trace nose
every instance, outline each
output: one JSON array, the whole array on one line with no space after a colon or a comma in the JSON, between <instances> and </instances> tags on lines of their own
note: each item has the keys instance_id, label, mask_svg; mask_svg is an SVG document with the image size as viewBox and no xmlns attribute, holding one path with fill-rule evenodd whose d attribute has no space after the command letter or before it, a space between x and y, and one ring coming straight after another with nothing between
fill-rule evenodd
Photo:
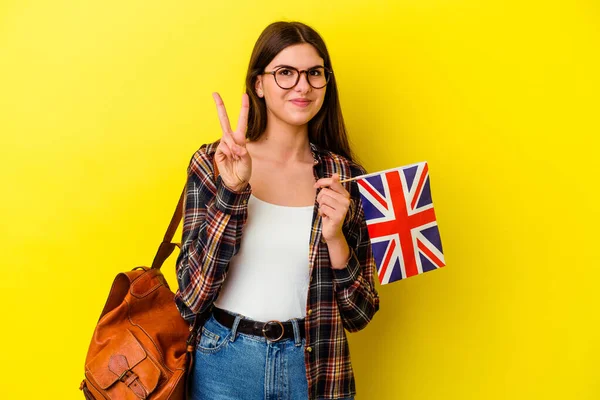
<instances>
[{"instance_id":1,"label":"nose","mask_svg":"<svg viewBox=\"0 0 600 400\"><path fill-rule=\"evenodd\" d=\"M295 87L295 90L304 93L304 92L308 92L311 88L311 87L308 81L308 71L304 71L300 73L299 81Z\"/></svg>"}]
</instances>

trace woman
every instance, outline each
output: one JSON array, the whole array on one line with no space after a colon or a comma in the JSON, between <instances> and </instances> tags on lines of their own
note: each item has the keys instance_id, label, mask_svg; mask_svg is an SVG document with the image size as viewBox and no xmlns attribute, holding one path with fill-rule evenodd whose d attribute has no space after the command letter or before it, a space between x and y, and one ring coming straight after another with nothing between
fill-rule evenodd
<instances>
[{"instance_id":1,"label":"woman","mask_svg":"<svg viewBox=\"0 0 600 400\"><path fill-rule=\"evenodd\" d=\"M184 318L192 320L197 313L208 317L199 334L191 386L193 399L213 400L304 399L353 399L356 391L345 330L358 331L367 325L379 307L379 298L374 286L374 262L356 182L339 182L365 173L364 169L353 161L346 134L330 59L322 38L311 28L299 22L276 22L265 28L255 45L248 70L239 121L236 130L231 129L225 107L219 95L213 93L223 133L220 141L202 146L194 155L189 165L182 246L177 262L178 289L176 302Z\"/></svg>"}]
</instances>

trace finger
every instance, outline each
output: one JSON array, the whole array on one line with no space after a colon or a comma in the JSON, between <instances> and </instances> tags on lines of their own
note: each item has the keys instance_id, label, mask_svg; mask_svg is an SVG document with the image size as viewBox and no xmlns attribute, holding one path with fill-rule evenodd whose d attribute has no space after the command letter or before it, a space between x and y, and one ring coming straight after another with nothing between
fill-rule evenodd
<instances>
[{"instance_id":1,"label":"finger","mask_svg":"<svg viewBox=\"0 0 600 400\"><path fill-rule=\"evenodd\" d=\"M334 173L332 177L332 182L329 186L330 189L334 190L334 191L342 194L347 197L351 197L347 191L344 186L340 183L340 177L338 173Z\"/></svg>"},{"instance_id":2,"label":"finger","mask_svg":"<svg viewBox=\"0 0 600 400\"><path fill-rule=\"evenodd\" d=\"M333 173L332 176L324 178L320 178L319 180L315 182L315 187L317 184L321 186L328 185L332 184L335 177L337 176L339 180L339 174L337 173Z\"/></svg>"},{"instance_id":3,"label":"finger","mask_svg":"<svg viewBox=\"0 0 600 400\"><path fill-rule=\"evenodd\" d=\"M331 218L336 214L336 210L326 204L323 204L323 205L319 207L319 211L322 216L327 218Z\"/></svg>"},{"instance_id":4,"label":"finger","mask_svg":"<svg viewBox=\"0 0 600 400\"><path fill-rule=\"evenodd\" d=\"M220 164L228 159L227 155L223 152L221 150L218 146L217 149L215 153L215 161L219 164Z\"/></svg>"},{"instance_id":5,"label":"finger","mask_svg":"<svg viewBox=\"0 0 600 400\"><path fill-rule=\"evenodd\" d=\"M332 198L335 202L341 206L345 207L349 207L351 200L349 193L344 189L341 194L328 187L326 187L321 189L317 195L317 201L319 201L323 198L327 197Z\"/></svg>"},{"instance_id":6,"label":"finger","mask_svg":"<svg viewBox=\"0 0 600 400\"><path fill-rule=\"evenodd\" d=\"M249 101L248 96L245 92L242 96L242 104L239 117L238 122L237 128L234 134L237 143L241 146L245 146L246 133L247 129L249 108Z\"/></svg>"},{"instance_id":7,"label":"finger","mask_svg":"<svg viewBox=\"0 0 600 400\"><path fill-rule=\"evenodd\" d=\"M242 158L248 155L249 154L247 148L244 146L240 146L236 144L235 147L235 151L237 155L241 158Z\"/></svg>"},{"instance_id":8,"label":"finger","mask_svg":"<svg viewBox=\"0 0 600 400\"><path fill-rule=\"evenodd\" d=\"M238 154L237 148L239 147L235 142L230 133L224 132L223 131L223 135L221 139L221 142L226 144L230 152L234 158L234 159L238 159L236 157Z\"/></svg>"},{"instance_id":9,"label":"finger","mask_svg":"<svg viewBox=\"0 0 600 400\"><path fill-rule=\"evenodd\" d=\"M235 160L238 160L245 156L245 155L249 153L244 149L246 148L237 144L232 140L234 139L230 139L227 143L233 155Z\"/></svg>"},{"instance_id":10,"label":"finger","mask_svg":"<svg viewBox=\"0 0 600 400\"><path fill-rule=\"evenodd\" d=\"M339 175L340 174L336 173L331 176L333 177L319 179L314 185L315 188L322 187L329 187L336 191L337 192L343 193L345 190L344 186L339 182Z\"/></svg>"},{"instance_id":11,"label":"finger","mask_svg":"<svg viewBox=\"0 0 600 400\"><path fill-rule=\"evenodd\" d=\"M318 201L324 197L328 197L332 199L337 203L339 203L339 205L345 206L349 206L350 202L349 197L346 197L346 195L341 193L336 192L329 188L323 188L319 193L317 196L317 201Z\"/></svg>"},{"instance_id":12,"label":"finger","mask_svg":"<svg viewBox=\"0 0 600 400\"><path fill-rule=\"evenodd\" d=\"M233 146L235 143L235 142L230 133L224 132L221 138L221 142L225 143L231 150L233 150Z\"/></svg>"},{"instance_id":13,"label":"finger","mask_svg":"<svg viewBox=\"0 0 600 400\"><path fill-rule=\"evenodd\" d=\"M212 94L216 105L221 126L223 132L231 132L231 128L228 116L226 111L225 106L220 96L216 91Z\"/></svg>"},{"instance_id":14,"label":"finger","mask_svg":"<svg viewBox=\"0 0 600 400\"><path fill-rule=\"evenodd\" d=\"M233 155L229 147L225 142L221 141L217 147L217 151L219 151L225 155L227 159L233 159Z\"/></svg>"},{"instance_id":15,"label":"finger","mask_svg":"<svg viewBox=\"0 0 600 400\"><path fill-rule=\"evenodd\" d=\"M328 219L332 224L341 226L343 221L344 221L344 215L340 210L336 210L332 208L327 205L323 205L323 206L319 208L320 213L323 217Z\"/></svg>"},{"instance_id":16,"label":"finger","mask_svg":"<svg viewBox=\"0 0 600 400\"><path fill-rule=\"evenodd\" d=\"M316 188L327 186L331 183L331 178L322 178L318 180L315 183L313 187Z\"/></svg>"},{"instance_id":17,"label":"finger","mask_svg":"<svg viewBox=\"0 0 600 400\"><path fill-rule=\"evenodd\" d=\"M333 221L338 222L344 221L349 210L349 201L345 200L340 202L324 194L323 198L318 200L319 208L325 207L333 211L327 213L328 217L330 217Z\"/></svg>"},{"instance_id":18,"label":"finger","mask_svg":"<svg viewBox=\"0 0 600 400\"><path fill-rule=\"evenodd\" d=\"M223 141L223 140L219 143L224 147L222 147L224 154L226 154L228 158L228 159L237 161L239 158L235 153L233 150L232 146L236 146L233 144L231 138L230 141Z\"/></svg>"},{"instance_id":19,"label":"finger","mask_svg":"<svg viewBox=\"0 0 600 400\"><path fill-rule=\"evenodd\" d=\"M331 211L327 214L336 221L340 221L344 220L348 212L348 208L334 201L333 199L326 197L323 201L319 203L319 208L325 207Z\"/></svg>"}]
</instances>

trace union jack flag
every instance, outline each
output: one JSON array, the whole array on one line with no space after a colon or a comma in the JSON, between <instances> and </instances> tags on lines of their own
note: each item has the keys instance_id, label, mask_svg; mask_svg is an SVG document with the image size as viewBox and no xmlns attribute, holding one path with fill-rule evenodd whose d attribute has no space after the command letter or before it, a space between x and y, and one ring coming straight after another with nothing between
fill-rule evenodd
<instances>
[{"instance_id":1,"label":"union jack flag","mask_svg":"<svg viewBox=\"0 0 600 400\"><path fill-rule=\"evenodd\" d=\"M382 285L446 266L438 228L433 206L427 162L421 162L415 164L362 176L357 180L378 273L378 277Z\"/></svg>"}]
</instances>

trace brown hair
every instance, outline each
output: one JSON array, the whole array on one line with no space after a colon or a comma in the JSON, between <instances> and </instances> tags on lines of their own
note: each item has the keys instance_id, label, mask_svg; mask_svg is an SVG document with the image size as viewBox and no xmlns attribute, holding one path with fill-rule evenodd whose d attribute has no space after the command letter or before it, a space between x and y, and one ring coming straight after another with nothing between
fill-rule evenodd
<instances>
[{"instance_id":1,"label":"brown hair","mask_svg":"<svg viewBox=\"0 0 600 400\"><path fill-rule=\"evenodd\" d=\"M266 129L267 119L266 102L257 96L254 89L255 82L257 78L280 51L291 45L306 43L311 44L323 59L325 68L332 69L330 57L323 39L314 29L300 22L289 22L279 21L271 24L264 29L254 46L249 65L246 78L246 91L250 100L247 136L251 141L257 140ZM340 105L335 75L332 74L328 83L323 104L320 110L308 123L309 141L324 149L328 150L354 161L353 154L350 147Z\"/></svg>"}]
</instances>

